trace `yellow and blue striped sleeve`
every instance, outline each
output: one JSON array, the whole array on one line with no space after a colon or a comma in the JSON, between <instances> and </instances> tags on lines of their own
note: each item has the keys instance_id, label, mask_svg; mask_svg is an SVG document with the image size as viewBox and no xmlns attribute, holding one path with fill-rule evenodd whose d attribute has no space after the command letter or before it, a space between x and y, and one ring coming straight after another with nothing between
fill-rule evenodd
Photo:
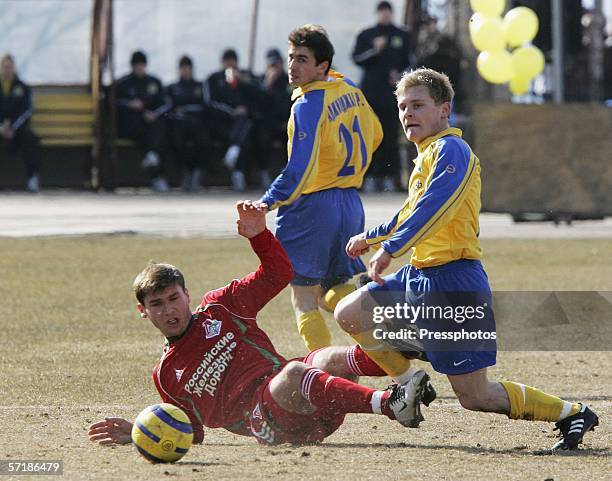
<instances>
[{"instance_id":1,"label":"yellow and blue striped sleeve","mask_svg":"<svg viewBox=\"0 0 612 481\"><path fill-rule=\"evenodd\" d=\"M395 220L397 226L393 234L381 243L381 247L395 257L400 256L412 247L435 234L440 228L450 221L468 193L468 186L476 171L476 159L467 145L460 139L453 137L437 140L437 150L432 163L431 173L425 183L426 189L410 213L407 208L402 209Z\"/></svg>"},{"instance_id":2,"label":"yellow and blue striped sleeve","mask_svg":"<svg viewBox=\"0 0 612 481\"><path fill-rule=\"evenodd\" d=\"M408 208L409 200L407 199L401 209L395 214L391 220L387 222L370 229L366 233L366 242L370 245L377 244L385 240L393 234L397 228L398 224L398 220L404 210Z\"/></svg>"},{"instance_id":3,"label":"yellow and blue striped sleeve","mask_svg":"<svg viewBox=\"0 0 612 481\"><path fill-rule=\"evenodd\" d=\"M288 205L295 201L304 189L308 179L316 174L320 143L320 126L323 116L324 98L325 94L324 90L312 90L297 100L293 107L290 121L293 125L293 133L288 149L288 162L285 168L272 184L260 200L268 204L271 210L283 205Z\"/></svg>"}]
</instances>

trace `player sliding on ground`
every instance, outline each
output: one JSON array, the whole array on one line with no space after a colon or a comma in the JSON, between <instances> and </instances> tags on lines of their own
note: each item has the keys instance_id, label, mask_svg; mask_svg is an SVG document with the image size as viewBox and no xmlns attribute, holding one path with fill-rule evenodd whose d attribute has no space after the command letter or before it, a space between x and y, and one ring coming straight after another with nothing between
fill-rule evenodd
<instances>
[{"instance_id":1,"label":"player sliding on ground","mask_svg":"<svg viewBox=\"0 0 612 481\"><path fill-rule=\"evenodd\" d=\"M405 423L406 408L414 404L415 385L407 384L384 391L374 390L352 382L358 375L375 376L387 375L357 347L329 347L311 352L306 358L287 360L277 353L266 333L258 327L256 314L291 281L293 273L287 254L265 224L266 205L247 201L238 203L238 233L249 240L261 263L256 271L219 289L208 292L194 312L189 308L190 298L182 273L175 267L167 264L150 264L135 278L134 289L141 316L150 320L166 338L163 354L153 373L154 383L163 401L181 407L189 416L194 428L194 442L203 442L203 427L224 428L237 434L253 436L262 444L320 442L339 428L347 413L377 413ZM131 423L122 418L108 417L89 426L89 438L102 444L130 443ZM436 393L429 392L426 397L432 400Z\"/></svg>"},{"instance_id":2,"label":"player sliding on ground","mask_svg":"<svg viewBox=\"0 0 612 481\"><path fill-rule=\"evenodd\" d=\"M362 256L372 245L379 248L370 261L368 273L374 281L340 301L335 311L336 320L387 373L401 383L411 379L417 387L416 400L427 385L428 374L415 370L400 352L406 345L410 351L419 342L434 370L446 374L462 406L468 410L501 413L511 418L555 422L562 438L552 449L575 449L588 431L598 424L598 417L586 405L566 401L531 387L511 381L489 381L486 367L496 364L495 322L488 279L480 260L482 253L478 238L481 182L479 161L456 128L449 128L449 116L454 93L447 76L429 69L419 69L402 76L396 91L400 119L407 138L417 146L418 154L410 180L408 199L393 219L352 238L345 248L350 257ZM409 263L393 274L381 277L393 257L399 257L413 248ZM406 328L415 323L422 337L396 343L392 338L410 334ZM373 314L381 316L381 306L391 307L392 319L375 319ZM470 337L459 342L434 338L458 334L462 336ZM411 411L415 427L422 418L416 405ZM396 352L384 346L387 339L395 343ZM393 310L394 306L413 308L415 310ZM468 311L473 319L465 319ZM433 317L424 316L432 311ZM413 314L409 320L405 314Z\"/></svg>"}]
</instances>

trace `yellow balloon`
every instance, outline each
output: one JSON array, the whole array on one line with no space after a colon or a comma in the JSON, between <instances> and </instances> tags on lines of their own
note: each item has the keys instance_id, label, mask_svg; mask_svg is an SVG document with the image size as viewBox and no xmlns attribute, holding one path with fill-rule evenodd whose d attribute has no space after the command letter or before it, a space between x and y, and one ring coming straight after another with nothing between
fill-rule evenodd
<instances>
[{"instance_id":1,"label":"yellow balloon","mask_svg":"<svg viewBox=\"0 0 612 481\"><path fill-rule=\"evenodd\" d=\"M509 85L509 89L513 95L523 95L529 91L530 84L530 80L522 77L515 76L510 79Z\"/></svg>"},{"instance_id":2,"label":"yellow balloon","mask_svg":"<svg viewBox=\"0 0 612 481\"><path fill-rule=\"evenodd\" d=\"M484 51L479 54L477 60L477 69L481 76L487 81L491 83L500 84L507 82L513 77L512 62L512 57L510 53L504 50L499 51Z\"/></svg>"},{"instance_id":3,"label":"yellow balloon","mask_svg":"<svg viewBox=\"0 0 612 481\"><path fill-rule=\"evenodd\" d=\"M501 15L505 7L505 0L470 0L470 4L473 11L477 13L481 13L485 15L492 16L496 16Z\"/></svg>"},{"instance_id":4,"label":"yellow balloon","mask_svg":"<svg viewBox=\"0 0 612 481\"><path fill-rule=\"evenodd\" d=\"M470 19L469 30L472 42L476 49L480 51L496 51L505 49L505 45L506 47L501 18L497 17L491 17L483 15L479 13L475 13Z\"/></svg>"},{"instance_id":5,"label":"yellow balloon","mask_svg":"<svg viewBox=\"0 0 612 481\"><path fill-rule=\"evenodd\" d=\"M519 47L512 52L512 63L514 71L516 77L520 77L528 80L540 74L544 70L545 64L545 59L541 50L534 46L530 45L525 47Z\"/></svg>"},{"instance_id":6,"label":"yellow balloon","mask_svg":"<svg viewBox=\"0 0 612 481\"><path fill-rule=\"evenodd\" d=\"M512 9L505 14L503 21L503 29L506 42L511 46L515 47L523 44L532 41L538 31L539 25L538 17L532 9L520 6Z\"/></svg>"}]
</instances>

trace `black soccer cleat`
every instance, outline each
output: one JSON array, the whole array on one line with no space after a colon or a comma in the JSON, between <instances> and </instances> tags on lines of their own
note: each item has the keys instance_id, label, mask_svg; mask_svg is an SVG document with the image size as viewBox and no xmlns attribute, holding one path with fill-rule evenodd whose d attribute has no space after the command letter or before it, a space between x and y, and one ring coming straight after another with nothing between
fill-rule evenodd
<instances>
[{"instance_id":1,"label":"black soccer cleat","mask_svg":"<svg viewBox=\"0 0 612 481\"><path fill-rule=\"evenodd\" d=\"M594 429L599 423L598 416L591 410L587 406L580 403L581 408L579 412L556 423L554 430L559 430L558 436L562 439L552 447L552 451L567 450L574 450L582 443L583 437L586 433Z\"/></svg>"},{"instance_id":2,"label":"black soccer cleat","mask_svg":"<svg viewBox=\"0 0 612 481\"><path fill-rule=\"evenodd\" d=\"M359 289L365 286L369 283L373 281L372 280L367 274L362 274L356 279L355 284L356 289Z\"/></svg>"}]
</instances>

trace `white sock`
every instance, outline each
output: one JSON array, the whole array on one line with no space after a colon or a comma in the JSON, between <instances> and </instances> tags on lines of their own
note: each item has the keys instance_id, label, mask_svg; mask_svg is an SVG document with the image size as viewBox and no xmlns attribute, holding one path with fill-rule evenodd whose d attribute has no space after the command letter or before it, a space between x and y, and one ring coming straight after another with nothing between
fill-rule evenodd
<instances>
[{"instance_id":1,"label":"white sock","mask_svg":"<svg viewBox=\"0 0 612 481\"><path fill-rule=\"evenodd\" d=\"M382 414L381 406L382 400L382 396L385 391L377 390L372 395L371 401L370 401L372 408L372 412L376 414Z\"/></svg>"}]
</instances>

